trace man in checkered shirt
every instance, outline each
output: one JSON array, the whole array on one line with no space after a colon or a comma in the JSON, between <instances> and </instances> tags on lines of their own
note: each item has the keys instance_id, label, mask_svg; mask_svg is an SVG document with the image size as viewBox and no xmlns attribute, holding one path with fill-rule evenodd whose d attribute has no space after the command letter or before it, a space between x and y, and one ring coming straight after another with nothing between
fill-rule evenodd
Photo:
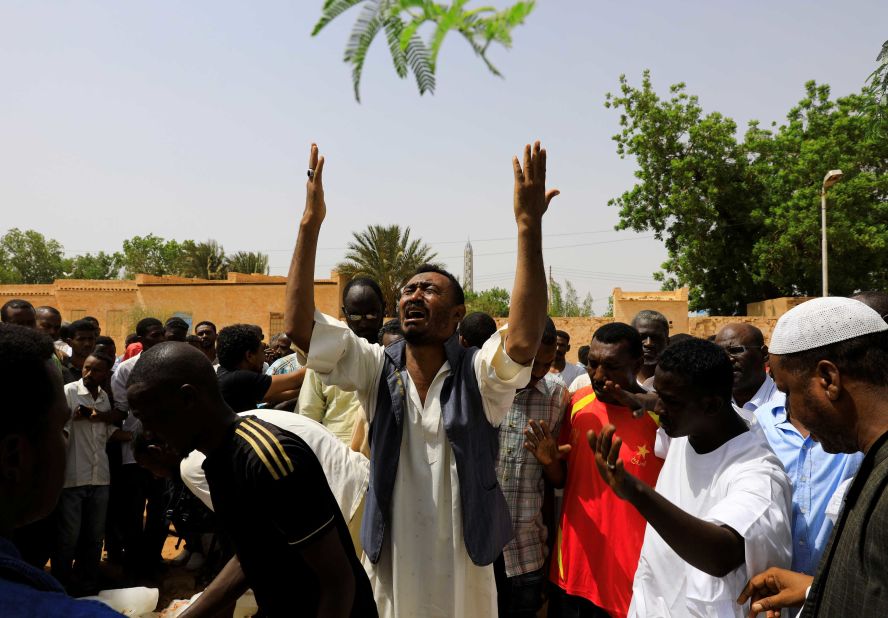
<instances>
[{"instance_id":1,"label":"man in checkered shirt","mask_svg":"<svg viewBox=\"0 0 888 618\"><path fill-rule=\"evenodd\" d=\"M500 442L497 463L497 476L510 511L515 536L503 550L503 554L494 564L498 595L499 615L513 618L534 617L542 602L542 591L546 581L545 563L547 530L543 522L542 511L545 485L542 466L531 452L524 448L526 428L529 420L544 424L556 435L569 398L567 389L557 374L549 374L549 367L555 355L556 329L550 317L547 322L533 366L531 379L527 386L517 392L510 410L500 427Z\"/></svg>"}]
</instances>

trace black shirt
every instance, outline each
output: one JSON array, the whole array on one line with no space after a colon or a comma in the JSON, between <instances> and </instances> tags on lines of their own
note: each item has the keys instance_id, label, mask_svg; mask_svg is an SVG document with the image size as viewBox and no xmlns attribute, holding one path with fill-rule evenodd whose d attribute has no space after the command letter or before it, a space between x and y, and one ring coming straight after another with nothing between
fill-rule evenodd
<instances>
[{"instance_id":1,"label":"black shirt","mask_svg":"<svg viewBox=\"0 0 888 618\"><path fill-rule=\"evenodd\" d=\"M357 617L378 616L369 580L357 557L349 532L338 505L330 490L320 464L312 451L301 438L254 417L241 417L230 428L229 437L223 446L209 454L203 465L211 493L217 518L232 540L244 573L263 613L273 618L279 616L316 616L320 585L313 570L303 559L301 549L332 529L336 530L350 564L355 583L355 598L351 615Z\"/></svg>"},{"instance_id":2,"label":"black shirt","mask_svg":"<svg viewBox=\"0 0 888 618\"><path fill-rule=\"evenodd\" d=\"M262 402L272 383L271 376L252 371L239 369L230 371L221 366L217 369L217 375L221 392L224 400L236 412L255 410L258 404Z\"/></svg>"}]
</instances>

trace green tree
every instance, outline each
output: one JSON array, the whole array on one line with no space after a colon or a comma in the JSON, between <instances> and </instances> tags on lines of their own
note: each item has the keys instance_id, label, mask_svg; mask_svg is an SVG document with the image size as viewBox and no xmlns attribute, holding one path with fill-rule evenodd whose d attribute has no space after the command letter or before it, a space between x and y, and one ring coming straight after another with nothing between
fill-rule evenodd
<instances>
[{"instance_id":1,"label":"green tree","mask_svg":"<svg viewBox=\"0 0 888 618\"><path fill-rule=\"evenodd\" d=\"M127 278L132 278L139 273L157 276L166 275L179 275L185 270L183 262L183 245L174 240L166 240L152 234L143 237L137 236L123 241L123 265Z\"/></svg>"},{"instance_id":2,"label":"green tree","mask_svg":"<svg viewBox=\"0 0 888 618\"><path fill-rule=\"evenodd\" d=\"M632 156L638 165L636 186L609 203L620 208L619 229L649 230L664 241L669 256L656 276L666 289L690 286L690 309L725 315L744 313L746 303L782 295L818 295L820 283L819 212L821 180L828 169L844 169L845 180L830 191L830 268L833 293L846 294L862 288L885 287L888 234L886 213L888 142L866 138L871 121L872 99L866 92L830 101L828 87L808 82L804 99L788 114L788 124L766 131L753 121L742 141L737 139L735 122L716 112L704 114L697 98L686 93L684 83L671 86L669 99L661 99L654 91L647 71L638 89L621 76L619 95L608 95L606 105L620 110L621 132L614 137L620 157Z\"/></svg>"},{"instance_id":3,"label":"green tree","mask_svg":"<svg viewBox=\"0 0 888 618\"><path fill-rule=\"evenodd\" d=\"M409 226L403 230L399 225L383 226L371 225L364 232L353 232L354 241L349 242L345 260L335 268L339 273L349 279L363 276L374 279L382 289L388 315L395 315L398 300L403 283L412 276L417 267L424 263L432 262L436 257L436 253L427 245L418 239L411 239Z\"/></svg>"},{"instance_id":4,"label":"green tree","mask_svg":"<svg viewBox=\"0 0 888 618\"><path fill-rule=\"evenodd\" d=\"M204 242L184 241L181 245L181 274L184 276L212 280L219 280L227 278L227 263L223 247L216 240L210 239Z\"/></svg>"},{"instance_id":5,"label":"green tree","mask_svg":"<svg viewBox=\"0 0 888 618\"><path fill-rule=\"evenodd\" d=\"M589 293L581 302L575 288L570 281L566 280L563 286L553 279L550 283L550 300L549 315L555 317L588 317L594 315L592 308L593 299Z\"/></svg>"},{"instance_id":6,"label":"green tree","mask_svg":"<svg viewBox=\"0 0 888 618\"><path fill-rule=\"evenodd\" d=\"M78 255L71 259L67 273L68 278L75 279L94 279L99 280L118 279L123 262L123 255L117 252L110 254L100 251L96 254L89 253Z\"/></svg>"},{"instance_id":7,"label":"green tree","mask_svg":"<svg viewBox=\"0 0 888 618\"><path fill-rule=\"evenodd\" d=\"M260 252L238 252L227 257L228 272L235 272L247 274L268 274L269 270L269 259L268 255Z\"/></svg>"},{"instance_id":8,"label":"green tree","mask_svg":"<svg viewBox=\"0 0 888 618\"><path fill-rule=\"evenodd\" d=\"M490 45L495 42L508 49L512 42L511 29L521 24L534 8L535 1L522 1L500 11L490 6L467 9L468 0L457 0L448 5L426 0L325 0L320 18L311 34L316 35L330 22L352 7L362 5L346 45L344 61L352 66L353 86L356 100L360 101L360 82L367 51L379 32L384 31L396 73L403 79L412 71L420 93L434 93L437 58L447 34L453 30L464 38L493 74L502 76L487 56ZM427 44L419 35L419 29L425 24L433 24L432 34Z\"/></svg>"},{"instance_id":9,"label":"green tree","mask_svg":"<svg viewBox=\"0 0 888 618\"><path fill-rule=\"evenodd\" d=\"M868 88L872 95L875 108L875 115L877 121L878 133L884 134L885 123L888 122L888 41L884 41L880 51L876 58L877 67L869 77L867 81Z\"/></svg>"},{"instance_id":10,"label":"green tree","mask_svg":"<svg viewBox=\"0 0 888 618\"><path fill-rule=\"evenodd\" d=\"M465 291L466 307L466 313L480 311L488 314L493 317L508 317L509 313L510 295L508 291L503 288L495 287L481 292Z\"/></svg>"},{"instance_id":11,"label":"green tree","mask_svg":"<svg viewBox=\"0 0 888 618\"><path fill-rule=\"evenodd\" d=\"M12 228L0 238L0 282L7 283L40 284L51 283L55 280L63 277L67 265L62 245L54 239L48 239L38 232L31 230L22 231L17 228Z\"/></svg>"}]
</instances>

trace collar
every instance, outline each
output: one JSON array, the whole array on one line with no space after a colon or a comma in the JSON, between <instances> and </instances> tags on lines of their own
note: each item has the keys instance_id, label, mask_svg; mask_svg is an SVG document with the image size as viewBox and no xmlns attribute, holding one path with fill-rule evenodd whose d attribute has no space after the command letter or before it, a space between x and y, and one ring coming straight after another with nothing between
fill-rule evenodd
<instances>
[{"instance_id":1,"label":"collar","mask_svg":"<svg viewBox=\"0 0 888 618\"><path fill-rule=\"evenodd\" d=\"M76 382L77 388L77 395L82 396L86 396L93 397L89 390L84 384L82 378ZM94 401L99 402L105 394L103 389L100 386L98 389L98 394Z\"/></svg>"},{"instance_id":2,"label":"collar","mask_svg":"<svg viewBox=\"0 0 888 618\"><path fill-rule=\"evenodd\" d=\"M777 389L774 381L766 372L765 379L751 399L741 407L748 409L747 406L754 406L753 409L757 409L772 398L774 393Z\"/></svg>"}]
</instances>

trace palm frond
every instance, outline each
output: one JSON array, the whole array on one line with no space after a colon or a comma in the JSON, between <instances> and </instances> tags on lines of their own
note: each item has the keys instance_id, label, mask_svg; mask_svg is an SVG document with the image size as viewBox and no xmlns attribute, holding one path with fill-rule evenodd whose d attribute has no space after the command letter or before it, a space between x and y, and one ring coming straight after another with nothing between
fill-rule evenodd
<instances>
[{"instance_id":1,"label":"palm frond","mask_svg":"<svg viewBox=\"0 0 888 618\"><path fill-rule=\"evenodd\" d=\"M352 7L364 1L365 0L327 0L324 5L322 10L322 14L319 20L315 25L311 34L313 36L317 35L328 23Z\"/></svg>"},{"instance_id":2,"label":"palm frond","mask_svg":"<svg viewBox=\"0 0 888 618\"><path fill-rule=\"evenodd\" d=\"M436 80L433 67L431 63L429 51L421 39L418 34L414 34L408 43L406 51L406 56L408 64L416 79L420 94L422 95L428 92L433 94L435 90Z\"/></svg>"},{"instance_id":3,"label":"palm frond","mask_svg":"<svg viewBox=\"0 0 888 618\"><path fill-rule=\"evenodd\" d=\"M390 51L395 69L399 77L404 78L407 74L407 63L405 51L401 46L401 37L404 30L404 25L399 16L395 15L390 15L384 19L384 28L389 46Z\"/></svg>"}]
</instances>

